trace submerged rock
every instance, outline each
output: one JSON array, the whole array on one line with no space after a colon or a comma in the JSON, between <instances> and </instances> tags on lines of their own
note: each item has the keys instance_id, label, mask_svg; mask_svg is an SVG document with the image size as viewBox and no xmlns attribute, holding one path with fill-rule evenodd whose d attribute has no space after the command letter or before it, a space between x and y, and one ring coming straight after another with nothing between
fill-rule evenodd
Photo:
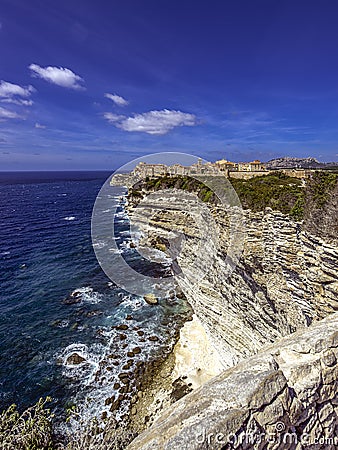
<instances>
[{"instance_id":1,"label":"submerged rock","mask_svg":"<svg viewBox=\"0 0 338 450\"><path fill-rule=\"evenodd\" d=\"M80 292L76 291L74 291L74 292L70 294L70 296L63 300L62 303L65 304L69 305L76 304L81 302L82 296Z\"/></svg>"},{"instance_id":2,"label":"submerged rock","mask_svg":"<svg viewBox=\"0 0 338 450\"><path fill-rule=\"evenodd\" d=\"M118 377L121 378L119 379L123 381L124 380L129 380L129 373L123 373L123 372L118 375Z\"/></svg>"},{"instance_id":3,"label":"submerged rock","mask_svg":"<svg viewBox=\"0 0 338 450\"><path fill-rule=\"evenodd\" d=\"M140 354L141 352L141 351L140 347L134 347L136 348L132 349L133 354Z\"/></svg>"},{"instance_id":4,"label":"submerged rock","mask_svg":"<svg viewBox=\"0 0 338 450\"><path fill-rule=\"evenodd\" d=\"M99 310L92 310L94 311L90 311L85 314L88 318L96 316L104 314L103 313L103 312Z\"/></svg>"},{"instance_id":5,"label":"submerged rock","mask_svg":"<svg viewBox=\"0 0 338 450\"><path fill-rule=\"evenodd\" d=\"M130 361L129 361L124 365L122 366L122 370L129 370L133 363Z\"/></svg>"},{"instance_id":6,"label":"submerged rock","mask_svg":"<svg viewBox=\"0 0 338 450\"><path fill-rule=\"evenodd\" d=\"M110 407L110 412L112 412L118 409L120 405L121 401L122 400L118 397L116 400L115 397L112 397L108 400L110 400L110 403L108 404L112 405Z\"/></svg>"},{"instance_id":7,"label":"submerged rock","mask_svg":"<svg viewBox=\"0 0 338 450\"><path fill-rule=\"evenodd\" d=\"M145 297L143 297L146 302L151 305L158 304L158 300L155 296L154 294L150 293L145 295L143 296Z\"/></svg>"}]
</instances>

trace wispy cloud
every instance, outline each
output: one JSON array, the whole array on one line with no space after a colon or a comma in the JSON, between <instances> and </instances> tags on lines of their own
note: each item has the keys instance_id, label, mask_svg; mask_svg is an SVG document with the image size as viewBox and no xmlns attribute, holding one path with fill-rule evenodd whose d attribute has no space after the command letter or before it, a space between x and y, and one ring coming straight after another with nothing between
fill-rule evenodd
<instances>
[{"instance_id":1,"label":"wispy cloud","mask_svg":"<svg viewBox=\"0 0 338 450\"><path fill-rule=\"evenodd\" d=\"M230 135L227 139L232 138L237 142L243 142L241 143L252 142L261 143L268 142L272 142L272 139L278 139L282 138L284 142L289 142L289 136L291 135L295 138L302 139L308 135L312 135L313 131L310 127L301 125L294 124L288 125L289 120L282 118L275 118L265 112L249 111L237 111L227 114L226 119L221 121L221 127L228 129Z\"/></svg>"},{"instance_id":2,"label":"wispy cloud","mask_svg":"<svg viewBox=\"0 0 338 450\"><path fill-rule=\"evenodd\" d=\"M125 99L122 97L116 94L105 93L104 96L105 97L113 101L116 105L121 106L125 106L129 104L129 102Z\"/></svg>"},{"instance_id":3,"label":"wispy cloud","mask_svg":"<svg viewBox=\"0 0 338 450\"><path fill-rule=\"evenodd\" d=\"M32 76L43 79L48 82L59 86L76 90L83 90L86 88L83 86L84 80L80 76L76 74L71 70L67 68L50 66L46 67L42 67L36 64L32 64L28 67L32 72Z\"/></svg>"},{"instance_id":4,"label":"wispy cloud","mask_svg":"<svg viewBox=\"0 0 338 450\"><path fill-rule=\"evenodd\" d=\"M314 130L311 128L307 126L280 126L272 129L278 131L281 133L292 133L296 134L300 133L305 134L314 134Z\"/></svg>"},{"instance_id":5,"label":"wispy cloud","mask_svg":"<svg viewBox=\"0 0 338 450\"><path fill-rule=\"evenodd\" d=\"M38 129L45 129L46 127L46 126L41 124L37 122L36 124L35 122L35 128Z\"/></svg>"},{"instance_id":6,"label":"wispy cloud","mask_svg":"<svg viewBox=\"0 0 338 450\"><path fill-rule=\"evenodd\" d=\"M241 111L239 112L234 112L229 114L228 118L222 121L221 124L224 127L235 129L243 129L250 128L263 127L273 125L277 122L271 119L266 113L252 113L248 111Z\"/></svg>"},{"instance_id":7,"label":"wispy cloud","mask_svg":"<svg viewBox=\"0 0 338 450\"><path fill-rule=\"evenodd\" d=\"M30 106L34 103L29 98L34 91L35 93L35 89L32 85L26 86L22 86L1 80L0 83L0 101L4 103L8 103L26 106Z\"/></svg>"},{"instance_id":8,"label":"wispy cloud","mask_svg":"<svg viewBox=\"0 0 338 450\"><path fill-rule=\"evenodd\" d=\"M117 115L109 112L105 112L107 113L104 113L104 118L108 120L108 122L113 123L120 122L127 118L123 115Z\"/></svg>"},{"instance_id":9,"label":"wispy cloud","mask_svg":"<svg viewBox=\"0 0 338 450\"><path fill-rule=\"evenodd\" d=\"M166 109L162 110L155 110L129 117L116 115L111 113L105 113L104 116L110 123L112 123L119 128L129 132L142 132L153 135L164 135L176 127L183 126L193 126L197 124L196 116L192 114L174 110L169 110Z\"/></svg>"},{"instance_id":10,"label":"wispy cloud","mask_svg":"<svg viewBox=\"0 0 338 450\"><path fill-rule=\"evenodd\" d=\"M9 119L22 119L24 118L15 112L1 107L0 108L0 121L6 120Z\"/></svg>"},{"instance_id":11,"label":"wispy cloud","mask_svg":"<svg viewBox=\"0 0 338 450\"><path fill-rule=\"evenodd\" d=\"M16 99L11 98L7 98L1 100L2 103L6 103L18 105L23 106L32 106L34 102L32 100Z\"/></svg>"}]
</instances>

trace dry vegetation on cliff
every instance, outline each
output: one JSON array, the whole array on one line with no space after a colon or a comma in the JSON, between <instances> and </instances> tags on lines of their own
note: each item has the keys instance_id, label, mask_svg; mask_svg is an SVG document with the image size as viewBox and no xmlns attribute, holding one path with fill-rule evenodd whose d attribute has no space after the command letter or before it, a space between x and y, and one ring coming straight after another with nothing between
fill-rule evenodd
<instances>
[{"instance_id":1,"label":"dry vegetation on cliff","mask_svg":"<svg viewBox=\"0 0 338 450\"><path fill-rule=\"evenodd\" d=\"M60 436L56 433L53 413L47 406L52 400L49 396L45 399L41 399L34 405L21 412L20 413L15 404L11 405L8 409L3 411L0 416L0 450L116 450L125 448L131 441L136 436L125 428L121 427L117 428L114 422L109 423L103 428L99 426L98 422L94 420L87 424L82 424L78 422L79 427L69 428L68 432Z\"/></svg>"}]
</instances>

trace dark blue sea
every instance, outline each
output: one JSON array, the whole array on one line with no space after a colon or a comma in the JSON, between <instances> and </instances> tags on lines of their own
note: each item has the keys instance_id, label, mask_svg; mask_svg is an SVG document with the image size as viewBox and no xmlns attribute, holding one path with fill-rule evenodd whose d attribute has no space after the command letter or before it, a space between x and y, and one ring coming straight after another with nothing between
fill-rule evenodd
<instances>
[{"instance_id":1,"label":"dark blue sea","mask_svg":"<svg viewBox=\"0 0 338 450\"><path fill-rule=\"evenodd\" d=\"M155 306L148 305L142 298L125 292L109 280L97 262L91 243L91 215L96 196L110 173L92 172L0 173L0 411L15 402L21 409L33 404L41 397L52 396L55 408L61 414L67 406L75 403L87 418L98 416L110 409L105 404L106 398L119 393L113 386L119 381L118 376L128 360L127 353L138 347L142 350L132 358L133 365L138 361L146 362L168 353L173 345L175 332L189 310L183 300L164 300ZM111 194L119 206L118 238L122 247L144 271L144 262L134 249L128 248L128 218L124 212L123 200L126 190L114 187ZM81 357L80 363L72 364L68 358L75 353ZM117 329L118 325L128 325L126 330ZM126 394L125 411L128 400Z\"/></svg>"}]
</instances>

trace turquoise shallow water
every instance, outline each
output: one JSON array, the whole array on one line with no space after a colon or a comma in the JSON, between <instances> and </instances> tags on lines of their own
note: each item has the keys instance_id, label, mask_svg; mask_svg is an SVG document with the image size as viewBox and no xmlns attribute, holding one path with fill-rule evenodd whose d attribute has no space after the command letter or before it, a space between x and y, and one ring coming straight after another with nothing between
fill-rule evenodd
<instances>
[{"instance_id":1,"label":"turquoise shallow water","mask_svg":"<svg viewBox=\"0 0 338 450\"><path fill-rule=\"evenodd\" d=\"M170 351L174 335L180 320L187 312L187 306L179 299L163 300L157 307L150 306L140 297L130 295L111 283L99 266L92 248L90 229L91 214L95 199L109 173L76 173L22 174L0 174L0 219L1 223L0 262L0 410L15 402L22 408L30 405L42 396L51 395L58 412L63 411L66 405L73 402L77 403L89 418L106 410L105 399L114 392L113 386L127 360L127 352L139 346L142 351L134 357L135 362L146 361ZM146 263L136 251L128 246L129 223L121 202L121 196L125 193L123 188L112 188L112 197L118 204L117 239L125 258L133 261L133 267L143 272L161 273L165 268ZM71 366L66 364L67 358L75 352L85 358L85 363ZM75 290L79 293L78 303L65 302ZM127 323L128 329L122 332L114 327ZM107 364L110 356L114 355L114 364Z\"/></svg>"}]
</instances>

